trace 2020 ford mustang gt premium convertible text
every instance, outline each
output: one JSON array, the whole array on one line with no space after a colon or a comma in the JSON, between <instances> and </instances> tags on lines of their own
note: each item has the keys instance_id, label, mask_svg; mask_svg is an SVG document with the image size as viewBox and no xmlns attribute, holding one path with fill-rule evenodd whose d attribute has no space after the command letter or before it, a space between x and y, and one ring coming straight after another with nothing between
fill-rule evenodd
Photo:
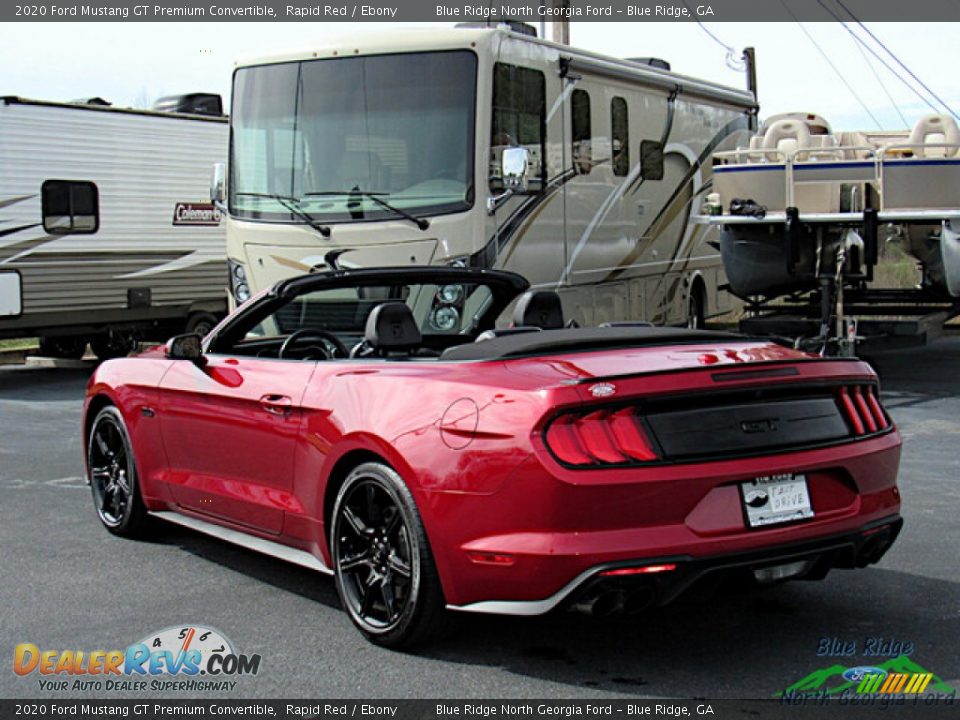
<instances>
[{"instance_id":1,"label":"2020 ford mustang gt premium convertible text","mask_svg":"<svg viewBox=\"0 0 960 720\"><path fill-rule=\"evenodd\" d=\"M832 568L863 567L878 560L893 542L901 525L896 477L902 440L880 402L876 374L855 359L823 359L734 334L630 325L565 329L558 296L550 292L527 292L526 280L508 273L476 269L432 268L333 270L287 280L248 302L206 337L180 336L141 355L102 363L90 381L83 416L89 482L100 521L118 536L145 532L152 515L332 574L344 606L354 624L374 642L396 647L426 640L448 610L534 615L572 604L602 613L661 605L692 589L723 582L766 584L790 578L820 579ZM495 320L513 304L513 328L495 330Z\"/></svg>"}]
</instances>

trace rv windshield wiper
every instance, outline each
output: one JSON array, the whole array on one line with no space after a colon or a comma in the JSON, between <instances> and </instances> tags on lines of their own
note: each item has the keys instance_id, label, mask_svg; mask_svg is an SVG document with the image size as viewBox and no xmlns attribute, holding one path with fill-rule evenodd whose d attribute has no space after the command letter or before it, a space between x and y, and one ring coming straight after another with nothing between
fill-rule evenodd
<instances>
[{"instance_id":1,"label":"rv windshield wiper","mask_svg":"<svg viewBox=\"0 0 960 720\"><path fill-rule=\"evenodd\" d=\"M416 224L420 230L424 231L428 229L430 225L429 220L415 216L414 215L383 200L380 196L390 194L385 192L363 191L355 188L349 191L331 191L311 192L305 193L305 197L316 196L359 195L370 199L380 206L407 220Z\"/></svg>"},{"instance_id":2,"label":"rv windshield wiper","mask_svg":"<svg viewBox=\"0 0 960 720\"><path fill-rule=\"evenodd\" d=\"M329 226L322 225L316 219L310 215L299 206L300 199L294 197L271 193L245 192L237 192L237 196L271 199L279 203L293 215L297 217L319 233L325 238L329 238L331 234L331 230Z\"/></svg>"}]
</instances>

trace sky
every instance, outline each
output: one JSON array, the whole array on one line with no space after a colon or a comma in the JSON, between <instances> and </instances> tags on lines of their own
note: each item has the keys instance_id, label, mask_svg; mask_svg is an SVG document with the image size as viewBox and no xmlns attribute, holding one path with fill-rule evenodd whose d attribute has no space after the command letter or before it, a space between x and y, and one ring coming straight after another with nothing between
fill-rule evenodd
<instances>
[{"instance_id":1,"label":"sky","mask_svg":"<svg viewBox=\"0 0 960 720\"><path fill-rule=\"evenodd\" d=\"M146 107L159 96L191 92L216 92L229 99L231 72L235 59L325 43L347 29L345 23L248 23L244 22L84 23L0 23L0 94L62 101L99 95L120 106ZM898 129L912 124L931 109L852 39L843 25L829 23L706 23L715 40L695 23L572 23L570 44L617 57L655 56L667 59L678 72L743 88L744 75L726 65L727 52L719 43L739 50L748 45L756 47L761 115L800 110L824 115L836 130ZM960 55L957 39L960 23L870 23L866 24L929 88L960 114L960 85L955 78ZM357 23L362 29L404 32L404 23ZM829 54L826 60L816 46Z\"/></svg>"}]
</instances>

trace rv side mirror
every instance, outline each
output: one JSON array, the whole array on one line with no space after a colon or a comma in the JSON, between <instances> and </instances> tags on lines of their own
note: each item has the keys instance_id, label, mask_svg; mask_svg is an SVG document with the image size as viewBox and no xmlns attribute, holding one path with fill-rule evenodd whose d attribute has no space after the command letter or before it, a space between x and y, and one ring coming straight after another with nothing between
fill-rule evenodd
<instances>
[{"instance_id":1,"label":"rv side mirror","mask_svg":"<svg viewBox=\"0 0 960 720\"><path fill-rule=\"evenodd\" d=\"M528 148L520 146L503 148L501 163L501 174L505 188L511 189L515 192L527 192L527 170L529 158Z\"/></svg>"},{"instance_id":2,"label":"rv side mirror","mask_svg":"<svg viewBox=\"0 0 960 720\"><path fill-rule=\"evenodd\" d=\"M215 206L220 207L224 205L226 198L226 167L225 163L219 162L213 165L211 177L210 190L210 197L211 201Z\"/></svg>"},{"instance_id":3,"label":"rv side mirror","mask_svg":"<svg viewBox=\"0 0 960 720\"><path fill-rule=\"evenodd\" d=\"M194 333L189 333L176 336L168 340L165 346L165 355L168 359L179 360L189 360L192 362L200 364L203 359L201 340L200 334Z\"/></svg>"}]
</instances>

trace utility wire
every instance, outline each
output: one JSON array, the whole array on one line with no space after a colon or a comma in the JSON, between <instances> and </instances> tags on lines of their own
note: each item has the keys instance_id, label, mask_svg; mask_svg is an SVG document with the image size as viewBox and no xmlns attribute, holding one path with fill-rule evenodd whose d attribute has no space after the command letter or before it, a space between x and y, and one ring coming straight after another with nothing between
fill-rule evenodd
<instances>
[{"instance_id":1,"label":"utility wire","mask_svg":"<svg viewBox=\"0 0 960 720\"><path fill-rule=\"evenodd\" d=\"M859 36L829 7L821 0L817 2L853 37L856 42L867 50L875 58L895 77L899 80L924 103L935 112L940 112L935 106L907 80L898 72L882 57L869 45Z\"/></svg>"},{"instance_id":2,"label":"utility wire","mask_svg":"<svg viewBox=\"0 0 960 720\"><path fill-rule=\"evenodd\" d=\"M886 85L880 77L875 67L864 51L860 43L854 40L854 45L864 60L865 63L871 71L880 86L899 116L905 128L909 128L910 124L905 117L899 106L893 97Z\"/></svg>"},{"instance_id":3,"label":"utility wire","mask_svg":"<svg viewBox=\"0 0 960 720\"><path fill-rule=\"evenodd\" d=\"M745 67L743 60L742 54L729 45L720 40L704 23L700 21L695 13L690 8L685 0L681 0L682 5L686 8L689 14L705 34L721 47L727 51L726 59L728 67L733 70L738 71L743 71Z\"/></svg>"},{"instance_id":4,"label":"utility wire","mask_svg":"<svg viewBox=\"0 0 960 720\"><path fill-rule=\"evenodd\" d=\"M878 129L883 129L880 123L854 89L845 77L834 64L827 54L799 20L790 8L785 0L780 0L783 7L826 61L834 71L863 109L870 117L877 126Z\"/></svg>"},{"instance_id":5,"label":"utility wire","mask_svg":"<svg viewBox=\"0 0 960 720\"><path fill-rule=\"evenodd\" d=\"M866 33L891 57L922 87L952 115L960 121L960 116L943 100L901 61L898 56L891 51L853 12L840 0L835 0L839 6L843 8Z\"/></svg>"}]
</instances>

